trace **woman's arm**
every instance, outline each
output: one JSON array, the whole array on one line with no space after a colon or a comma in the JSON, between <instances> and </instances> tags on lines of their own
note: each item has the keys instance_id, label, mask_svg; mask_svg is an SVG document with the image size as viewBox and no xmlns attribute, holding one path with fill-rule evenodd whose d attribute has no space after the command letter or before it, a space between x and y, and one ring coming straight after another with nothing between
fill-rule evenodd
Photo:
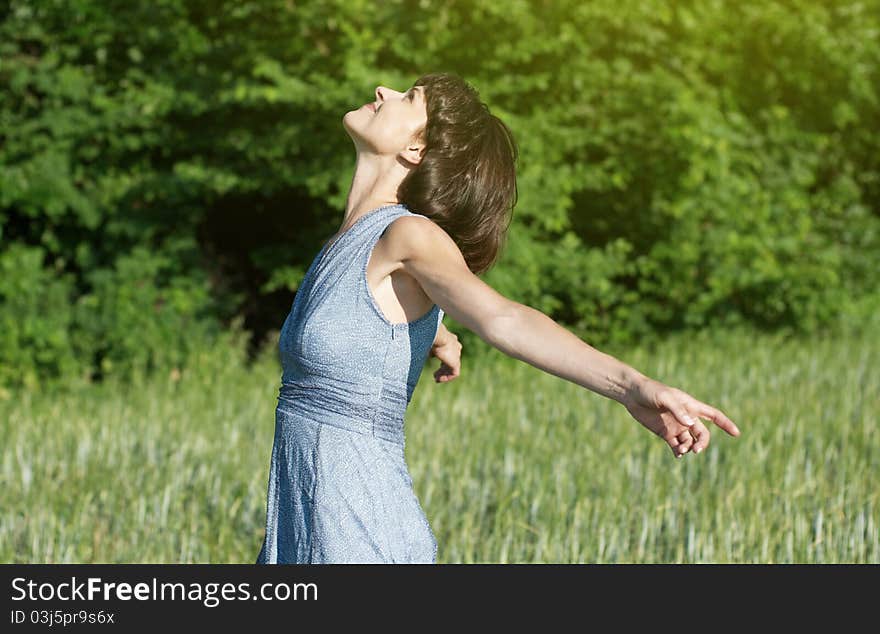
<instances>
[{"instance_id":1,"label":"woman's arm","mask_svg":"<svg viewBox=\"0 0 880 634\"><path fill-rule=\"evenodd\" d=\"M491 345L508 355L623 404L634 418L667 441L677 457L691 449L698 452L708 445L709 432L697 418L704 415L732 435L739 435L739 430L723 413L682 391L654 380L612 356L594 348L538 310L504 297L471 272L457 246L448 234L434 222L422 216L402 216L391 223L384 237L387 254L402 264L403 269L417 280L427 295L449 315Z\"/></svg>"},{"instance_id":2,"label":"woman's arm","mask_svg":"<svg viewBox=\"0 0 880 634\"><path fill-rule=\"evenodd\" d=\"M550 373L620 402L645 376L619 360L592 347L540 311L502 296L470 271L459 249L445 231L428 219L418 216L405 216L393 221L384 235L386 254L402 262L404 270L416 279L429 297L449 315L503 353ZM437 335L437 339L446 339L448 331L444 325Z\"/></svg>"},{"instance_id":3,"label":"woman's arm","mask_svg":"<svg viewBox=\"0 0 880 634\"><path fill-rule=\"evenodd\" d=\"M442 322L439 325L435 338L432 345L434 347L442 345L447 341L452 333L448 330Z\"/></svg>"},{"instance_id":4,"label":"woman's arm","mask_svg":"<svg viewBox=\"0 0 880 634\"><path fill-rule=\"evenodd\" d=\"M542 312L521 303L511 302L508 315L494 323L491 344L509 356L525 362L544 371L577 384L606 397L622 403L647 377L631 366L591 346Z\"/></svg>"},{"instance_id":5,"label":"woman's arm","mask_svg":"<svg viewBox=\"0 0 880 634\"><path fill-rule=\"evenodd\" d=\"M461 355L462 346L459 341L457 335L449 331L445 327L441 321L437 334L433 343L429 355L437 358L441 361L441 365L434 373L435 382L444 383L455 379L460 375Z\"/></svg>"}]
</instances>

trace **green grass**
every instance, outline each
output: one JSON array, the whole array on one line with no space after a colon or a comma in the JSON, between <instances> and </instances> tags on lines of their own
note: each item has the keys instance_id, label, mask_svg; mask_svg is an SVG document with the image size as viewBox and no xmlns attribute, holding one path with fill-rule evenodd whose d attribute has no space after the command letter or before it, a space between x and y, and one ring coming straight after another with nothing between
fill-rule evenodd
<instances>
[{"instance_id":1,"label":"green grass","mask_svg":"<svg viewBox=\"0 0 880 634\"><path fill-rule=\"evenodd\" d=\"M781 337L729 334L671 338L656 348L609 352L654 378L680 388L726 412L743 431L737 440L715 428L709 450L675 461L665 443L639 426L619 404L494 351L480 359L466 349L461 378L445 386L432 382L436 359L430 359L407 415L407 457L416 490L437 537L439 562L880 562L880 440L876 434L880 390L880 338L867 335L812 341L785 341ZM252 368L243 369L232 354L214 351L176 381L167 376L126 387L109 384L74 390L6 395L0 406L3 443L0 466L0 562L254 562L261 543L265 516L265 497L280 369L271 352Z\"/></svg>"}]
</instances>

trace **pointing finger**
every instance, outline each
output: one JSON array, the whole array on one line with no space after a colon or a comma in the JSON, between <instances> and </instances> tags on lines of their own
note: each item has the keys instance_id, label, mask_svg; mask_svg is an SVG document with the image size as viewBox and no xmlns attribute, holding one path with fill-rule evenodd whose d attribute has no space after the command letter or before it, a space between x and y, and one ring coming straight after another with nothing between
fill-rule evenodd
<instances>
[{"instance_id":1,"label":"pointing finger","mask_svg":"<svg viewBox=\"0 0 880 634\"><path fill-rule=\"evenodd\" d=\"M730 435L735 437L740 435L740 431L734 423L721 411L705 403L700 403L700 415L710 419L719 427Z\"/></svg>"}]
</instances>

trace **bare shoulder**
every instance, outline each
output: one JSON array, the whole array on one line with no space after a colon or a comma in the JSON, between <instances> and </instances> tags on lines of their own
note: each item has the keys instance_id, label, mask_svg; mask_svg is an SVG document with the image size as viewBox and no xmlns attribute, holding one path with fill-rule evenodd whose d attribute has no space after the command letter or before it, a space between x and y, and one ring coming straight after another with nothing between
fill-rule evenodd
<instances>
[{"instance_id":1,"label":"bare shoulder","mask_svg":"<svg viewBox=\"0 0 880 634\"><path fill-rule=\"evenodd\" d=\"M494 341L498 330L495 326L514 312L514 303L497 292L471 272L457 244L445 230L429 218L419 215L406 215L392 221L386 230L387 250L388 257L400 264L400 269L415 279L428 297L448 315L489 342Z\"/></svg>"},{"instance_id":2,"label":"bare shoulder","mask_svg":"<svg viewBox=\"0 0 880 634\"><path fill-rule=\"evenodd\" d=\"M464 259L457 245L445 230L428 217L421 215L406 215L393 220L389 225L384 236L387 246L388 253L396 260L403 262L426 262L430 261L436 264L443 262L449 262L457 264L464 264Z\"/></svg>"}]
</instances>

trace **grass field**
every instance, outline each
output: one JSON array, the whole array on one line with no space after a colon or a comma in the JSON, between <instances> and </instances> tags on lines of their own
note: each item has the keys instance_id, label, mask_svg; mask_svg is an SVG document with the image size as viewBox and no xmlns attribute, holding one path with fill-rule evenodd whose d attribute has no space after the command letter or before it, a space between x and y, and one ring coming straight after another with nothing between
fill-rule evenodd
<instances>
[{"instance_id":1,"label":"grass field","mask_svg":"<svg viewBox=\"0 0 880 634\"><path fill-rule=\"evenodd\" d=\"M743 432L736 440L715 428L708 451L676 461L665 443L639 426L619 404L494 351L480 359L466 349L461 378L444 386L431 381L438 360L430 359L407 414L407 457L416 490L439 542L439 562L880 562L880 440L876 431L880 397L880 338L867 336L811 341L786 341L777 336L726 335L672 338L653 349L614 351L596 345L654 378L680 388L726 412ZM0 404L3 441L0 466L0 562L254 562L261 544L265 515L265 498L280 369L271 352L252 368L243 369L231 354L215 351L177 379L164 377L128 387L106 384L68 392L9 394Z\"/></svg>"}]
</instances>

